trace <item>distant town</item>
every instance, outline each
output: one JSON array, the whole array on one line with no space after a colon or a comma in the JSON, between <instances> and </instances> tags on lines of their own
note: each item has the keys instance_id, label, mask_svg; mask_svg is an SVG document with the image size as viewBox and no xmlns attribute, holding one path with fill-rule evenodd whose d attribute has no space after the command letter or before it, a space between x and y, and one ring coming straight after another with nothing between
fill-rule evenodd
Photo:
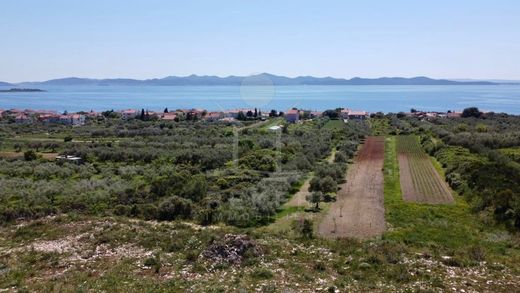
<instances>
[{"instance_id":1,"label":"distant town","mask_svg":"<svg viewBox=\"0 0 520 293\"><path fill-rule=\"evenodd\" d=\"M294 123L304 120L312 119L325 116L333 119L354 120L364 120L383 113L371 113L361 110L355 110L347 108L339 108L323 111L314 111L294 108L284 111L271 110L267 112L257 108L247 109L234 109L222 111L208 111L204 109L182 109L170 110L166 108L162 111L157 111L147 110L143 109L128 109L116 111L110 110L101 112L91 111L81 111L73 113L66 112L60 113L52 110L12 109L6 110L0 109L0 118L16 124L30 124L34 123L71 125L75 126L84 125L88 119L107 118L119 118L123 120L129 120L136 119L146 121L155 121L159 120L179 122L180 121L215 121L234 122L252 120L265 120L271 117L284 117L287 122ZM440 118L444 117L455 118L461 117L462 112L452 111L443 112L435 111L423 111L412 109L408 112L399 112L398 115L402 116L415 117L423 119Z\"/></svg>"}]
</instances>

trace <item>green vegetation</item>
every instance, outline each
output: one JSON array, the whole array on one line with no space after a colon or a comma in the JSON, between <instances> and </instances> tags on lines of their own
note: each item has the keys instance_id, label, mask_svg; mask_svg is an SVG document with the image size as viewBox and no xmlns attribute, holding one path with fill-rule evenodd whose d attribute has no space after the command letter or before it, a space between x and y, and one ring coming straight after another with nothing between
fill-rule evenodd
<instances>
[{"instance_id":1,"label":"green vegetation","mask_svg":"<svg viewBox=\"0 0 520 293\"><path fill-rule=\"evenodd\" d=\"M382 238L363 241L350 239L326 240L314 235L316 225L327 210L348 165L363 138L369 131L365 124L322 118L289 125L280 133L264 129L277 119L249 128L238 125L240 135L235 139L233 125L219 122L191 121L171 122L134 120L122 121L108 112L107 118L89 121L84 127L36 124L29 127L0 120L0 216L0 290L39 291L216 292L257 291L261 292L300 291L380 292L471 291L510 292L520 285L520 241L514 223L517 190L512 181L517 175L514 163L504 149L516 149L516 117L491 116L426 121L397 115L375 115L369 122L373 134L386 134L384 173L384 195L387 229ZM394 135L416 134L434 165L456 191L453 205L434 205L410 203L402 201ZM304 207L290 207L283 204L302 187L305 178L311 178L313 191L319 192L319 212L306 211ZM53 161L53 154L77 155L84 160L80 164ZM459 134L483 147L472 147ZM327 160L333 150L335 160Z\"/></svg>"},{"instance_id":2,"label":"green vegetation","mask_svg":"<svg viewBox=\"0 0 520 293\"><path fill-rule=\"evenodd\" d=\"M385 198L386 218L393 228L385 235L385 239L399 240L411 246L419 248L442 249L448 249L462 253L470 247L477 245L485 247L486 249L503 252L509 243L499 243L488 241L482 235L491 235L500 231L487 227L471 214L469 207L462 198L456 196L456 203L452 205L435 205L412 203L408 203L402 200L399 182L399 172L396 157L396 137L391 137L386 140L385 155Z\"/></svg>"}]
</instances>

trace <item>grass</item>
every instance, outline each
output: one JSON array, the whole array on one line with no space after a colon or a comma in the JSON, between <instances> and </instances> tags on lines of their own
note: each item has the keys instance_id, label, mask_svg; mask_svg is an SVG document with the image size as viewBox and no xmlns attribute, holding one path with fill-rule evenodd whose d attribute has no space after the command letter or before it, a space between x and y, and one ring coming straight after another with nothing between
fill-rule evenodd
<instances>
[{"instance_id":1,"label":"grass","mask_svg":"<svg viewBox=\"0 0 520 293\"><path fill-rule=\"evenodd\" d=\"M476 215L471 214L468 204L460 196L454 195L455 203L451 205L434 205L411 203L403 201L400 188L398 164L396 154L396 137L387 137L385 147L384 175L385 179L384 188L386 219L392 227L384 234L384 239L401 242L420 251L425 250L436 251L440 253L458 253L463 255L475 248L483 249L492 258L498 258L505 260L519 259L518 250L510 249L511 245L509 240L497 241L491 241L493 235L508 233L498 228L489 227L480 222ZM440 164L435 161L434 165L436 169L442 172Z\"/></svg>"},{"instance_id":2,"label":"grass","mask_svg":"<svg viewBox=\"0 0 520 293\"><path fill-rule=\"evenodd\" d=\"M282 117L278 117L276 118L269 118L269 119L266 123L262 125L261 129L264 130L268 130L270 127L283 124L284 120L284 118Z\"/></svg>"},{"instance_id":3,"label":"grass","mask_svg":"<svg viewBox=\"0 0 520 293\"><path fill-rule=\"evenodd\" d=\"M332 130L337 129L341 129L343 128L345 123L344 124L343 120L339 119L340 120L330 120L325 124L324 128L326 129L330 129Z\"/></svg>"}]
</instances>

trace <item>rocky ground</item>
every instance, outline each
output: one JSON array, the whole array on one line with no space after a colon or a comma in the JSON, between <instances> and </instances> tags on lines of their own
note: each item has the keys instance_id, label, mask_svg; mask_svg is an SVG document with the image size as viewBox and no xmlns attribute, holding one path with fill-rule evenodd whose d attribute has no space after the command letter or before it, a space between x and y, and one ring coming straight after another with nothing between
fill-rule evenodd
<instances>
[{"instance_id":1,"label":"rocky ground","mask_svg":"<svg viewBox=\"0 0 520 293\"><path fill-rule=\"evenodd\" d=\"M275 235L215 226L205 227L180 222L162 223L113 218L75 218L62 216L4 226L0 229L0 288L4 291L18 291L24 289L31 291L103 291L121 290L132 291L152 290L156 291L223 292L241 290L263 292L342 292L346 291L405 292L409 291L456 292L515 292L520 286L518 267L485 260L467 262L453 256L413 252L402 245L379 241L358 242L350 240L337 241L300 239L292 235Z\"/></svg>"}]
</instances>

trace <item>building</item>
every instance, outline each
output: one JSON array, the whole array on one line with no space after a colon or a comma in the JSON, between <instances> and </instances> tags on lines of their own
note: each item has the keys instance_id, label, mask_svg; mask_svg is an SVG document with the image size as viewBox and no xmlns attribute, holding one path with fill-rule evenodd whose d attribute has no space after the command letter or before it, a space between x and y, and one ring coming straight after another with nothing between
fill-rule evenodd
<instances>
[{"instance_id":1,"label":"building","mask_svg":"<svg viewBox=\"0 0 520 293\"><path fill-rule=\"evenodd\" d=\"M296 109L289 109L285 114L286 121L293 123L295 123L299 121L299 111Z\"/></svg>"},{"instance_id":2,"label":"building","mask_svg":"<svg viewBox=\"0 0 520 293\"><path fill-rule=\"evenodd\" d=\"M448 118L460 118L462 116L462 112L448 112L447 115Z\"/></svg>"},{"instance_id":3,"label":"building","mask_svg":"<svg viewBox=\"0 0 520 293\"><path fill-rule=\"evenodd\" d=\"M22 113L23 114L17 114L15 117L15 123L20 124L27 124L32 123L32 119L31 117L27 115Z\"/></svg>"},{"instance_id":4,"label":"building","mask_svg":"<svg viewBox=\"0 0 520 293\"><path fill-rule=\"evenodd\" d=\"M347 108L342 108L340 114L339 113L340 118L345 119L345 120L348 119L349 112L352 111L351 109Z\"/></svg>"},{"instance_id":5,"label":"building","mask_svg":"<svg viewBox=\"0 0 520 293\"><path fill-rule=\"evenodd\" d=\"M136 118L138 114L138 110L132 109L128 109L126 110L122 110L121 113L121 117L126 120Z\"/></svg>"},{"instance_id":6,"label":"building","mask_svg":"<svg viewBox=\"0 0 520 293\"><path fill-rule=\"evenodd\" d=\"M224 118L224 113L220 112L210 112L206 114L205 119L208 121L216 121L222 118Z\"/></svg>"},{"instance_id":7,"label":"building","mask_svg":"<svg viewBox=\"0 0 520 293\"><path fill-rule=\"evenodd\" d=\"M39 121L40 121L46 124L53 123L59 123L61 122L60 117L60 115L56 114L43 114L38 116Z\"/></svg>"},{"instance_id":8,"label":"building","mask_svg":"<svg viewBox=\"0 0 520 293\"><path fill-rule=\"evenodd\" d=\"M61 115L60 118L60 123L62 123L66 125L84 125L85 123L85 115L79 114L70 114L66 115Z\"/></svg>"},{"instance_id":9,"label":"building","mask_svg":"<svg viewBox=\"0 0 520 293\"><path fill-rule=\"evenodd\" d=\"M238 109L234 109L232 110L228 110L224 112L225 117L229 118L233 118L237 119L238 117L240 112L243 112L244 114L246 113L242 110Z\"/></svg>"},{"instance_id":10,"label":"building","mask_svg":"<svg viewBox=\"0 0 520 293\"><path fill-rule=\"evenodd\" d=\"M177 113L167 112L169 113L164 113L161 118L161 120L171 121L175 121L173 120L177 119Z\"/></svg>"},{"instance_id":11,"label":"building","mask_svg":"<svg viewBox=\"0 0 520 293\"><path fill-rule=\"evenodd\" d=\"M359 111L349 110L347 117L350 120L364 120L368 118L369 116L368 112L364 111Z\"/></svg>"},{"instance_id":12,"label":"building","mask_svg":"<svg viewBox=\"0 0 520 293\"><path fill-rule=\"evenodd\" d=\"M67 162L79 165L80 164L83 162L83 159L79 157L67 155L60 155L56 157L56 161L61 162Z\"/></svg>"},{"instance_id":13,"label":"building","mask_svg":"<svg viewBox=\"0 0 520 293\"><path fill-rule=\"evenodd\" d=\"M339 115L341 119L348 120L364 120L368 118L369 116L368 112L364 111L358 111L347 108L343 108L340 113Z\"/></svg>"},{"instance_id":14,"label":"building","mask_svg":"<svg viewBox=\"0 0 520 293\"><path fill-rule=\"evenodd\" d=\"M323 113L320 111L311 111L310 114L310 118L316 118L321 117Z\"/></svg>"}]
</instances>

